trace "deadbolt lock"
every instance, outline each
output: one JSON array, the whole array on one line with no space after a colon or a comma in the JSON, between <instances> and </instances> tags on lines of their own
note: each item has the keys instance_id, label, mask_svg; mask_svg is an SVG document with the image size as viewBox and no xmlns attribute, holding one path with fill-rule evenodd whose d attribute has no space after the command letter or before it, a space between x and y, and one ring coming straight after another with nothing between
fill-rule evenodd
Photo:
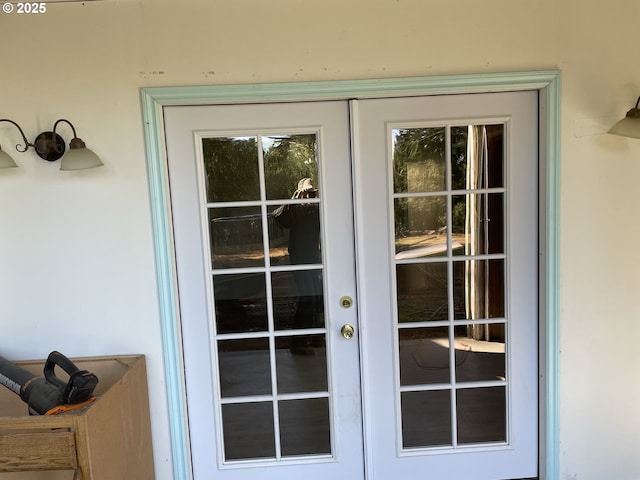
<instances>
[{"instance_id":1,"label":"deadbolt lock","mask_svg":"<svg viewBox=\"0 0 640 480\"><path fill-rule=\"evenodd\" d=\"M339 302L341 307L346 309L351 307L353 303L353 301L351 297L349 296L344 296L340 298Z\"/></svg>"}]
</instances>

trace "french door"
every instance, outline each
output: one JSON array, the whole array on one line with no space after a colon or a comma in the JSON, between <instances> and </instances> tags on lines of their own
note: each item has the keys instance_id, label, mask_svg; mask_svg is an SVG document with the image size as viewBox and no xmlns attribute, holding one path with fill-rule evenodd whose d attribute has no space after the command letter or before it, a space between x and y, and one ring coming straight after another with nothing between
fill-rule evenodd
<instances>
[{"instance_id":1,"label":"french door","mask_svg":"<svg viewBox=\"0 0 640 480\"><path fill-rule=\"evenodd\" d=\"M165 107L164 116L194 479L366 478L511 479L537 476L537 96L535 92L318 102Z\"/></svg>"}]
</instances>

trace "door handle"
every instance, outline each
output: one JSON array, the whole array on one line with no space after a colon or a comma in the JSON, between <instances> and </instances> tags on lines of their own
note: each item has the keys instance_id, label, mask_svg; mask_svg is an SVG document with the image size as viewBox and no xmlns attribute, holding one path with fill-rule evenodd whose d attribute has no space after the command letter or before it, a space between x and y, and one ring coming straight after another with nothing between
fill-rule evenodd
<instances>
[{"instance_id":1,"label":"door handle","mask_svg":"<svg viewBox=\"0 0 640 480\"><path fill-rule=\"evenodd\" d=\"M352 338L354 336L355 330L353 326L349 324L344 324L341 328L341 333L344 338L348 340Z\"/></svg>"}]
</instances>

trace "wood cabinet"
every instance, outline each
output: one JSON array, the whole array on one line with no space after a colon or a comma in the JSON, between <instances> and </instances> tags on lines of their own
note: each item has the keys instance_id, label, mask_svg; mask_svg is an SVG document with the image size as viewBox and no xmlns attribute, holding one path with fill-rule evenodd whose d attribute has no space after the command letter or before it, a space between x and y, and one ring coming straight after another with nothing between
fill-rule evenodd
<instances>
[{"instance_id":1,"label":"wood cabinet","mask_svg":"<svg viewBox=\"0 0 640 480\"><path fill-rule=\"evenodd\" d=\"M98 376L99 382L95 391L96 401L79 409L52 416L28 416L28 406L14 393L0 386L0 480L17 479L39 479L118 480L123 479L154 480L154 470L149 411L145 357L141 355L81 358L72 359L80 369L91 371ZM15 362L27 370L39 376L43 375L44 361ZM25 475L17 472L32 472Z\"/></svg>"}]
</instances>

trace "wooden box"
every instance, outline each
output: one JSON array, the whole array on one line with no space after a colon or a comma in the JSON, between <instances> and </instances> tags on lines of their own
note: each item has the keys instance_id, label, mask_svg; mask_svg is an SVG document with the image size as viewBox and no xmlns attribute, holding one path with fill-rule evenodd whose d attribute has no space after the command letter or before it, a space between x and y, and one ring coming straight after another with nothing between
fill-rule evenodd
<instances>
[{"instance_id":1,"label":"wooden box","mask_svg":"<svg viewBox=\"0 0 640 480\"><path fill-rule=\"evenodd\" d=\"M154 480L154 471L145 358L141 355L127 356L79 358L72 359L80 369L93 372L100 380L94 393L97 398L93 403L79 409L52 416L28 416L28 407L18 396L4 386L0 386L0 480L37 479L117 480L121 479ZM25 369L39 376L43 376L44 361L15 362Z\"/></svg>"}]
</instances>

